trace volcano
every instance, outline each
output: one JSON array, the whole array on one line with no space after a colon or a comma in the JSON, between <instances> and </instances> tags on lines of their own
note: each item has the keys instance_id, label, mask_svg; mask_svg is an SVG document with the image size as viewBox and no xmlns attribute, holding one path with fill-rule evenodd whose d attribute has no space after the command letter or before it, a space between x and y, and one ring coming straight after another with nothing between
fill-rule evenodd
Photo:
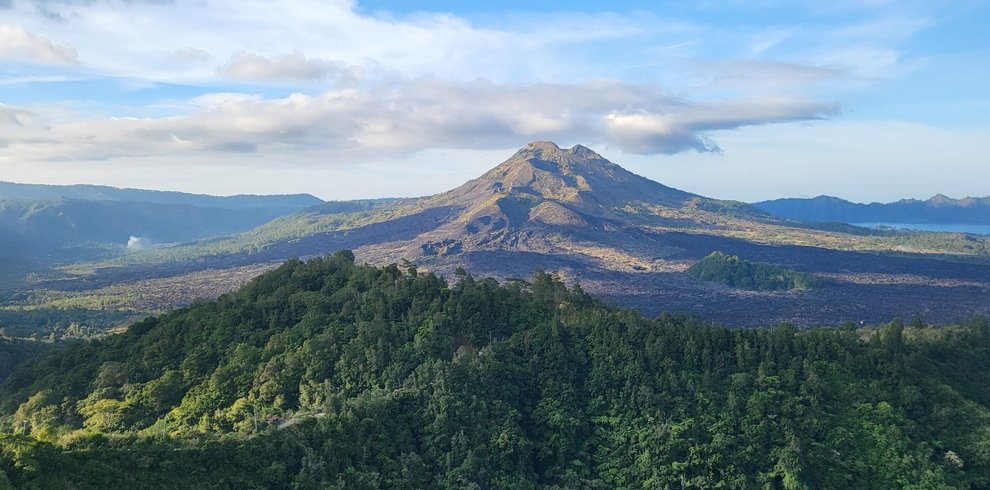
<instances>
[{"instance_id":1,"label":"volcano","mask_svg":"<svg viewBox=\"0 0 990 490\"><path fill-rule=\"evenodd\" d=\"M449 257L471 258L473 252L527 252L545 255L582 256L576 258L594 260L604 267L647 271L658 254L630 255L627 249L641 249L643 236L629 237L630 232L640 235L645 232L679 228L709 227L730 217L770 221L770 216L744 203L714 200L666 186L630 172L581 144L565 150L551 142L536 140L482 176L448 192L429 197L389 204L382 207L405 216L429 216L430 220L415 237L386 244L370 245L361 250L373 261L405 260L442 267L450 260L434 260ZM527 271L505 270L473 264L490 274L517 273Z\"/></svg>"},{"instance_id":2,"label":"volcano","mask_svg":"<svg viewBox=\"0 0 990 490\"><path fill-rule=\"evenodd\" d=\"M804 325L834 324L844 320L878 322L919 314L946 321L985 311L990 287L990 263L975 255L963 261L918 248L927 242L905 242L911 236L890 235L842 225L820 226L776 218L743 202L714 199L676 189L632 173L583 145L565 149L549 141L534 141L481 176L447 192L427 197L327 203L277 220L240 235L134 254L129 265L103 268L75 283L84 289L119 283L121 278L174 276L205 269L228 269L326 254L351 248L358 260L375 264L398 263L450 277L461 266L473 274L502 280L530 277L535 269L550 270L604 299L651 314L667 311L689 313L732 326L754 326L788 322ZM812 291L753 292L695 280L684 271L714 251L829 279L830 287ZM73 287L69 280L58 287Z\"/></svg>"}]
</instances>

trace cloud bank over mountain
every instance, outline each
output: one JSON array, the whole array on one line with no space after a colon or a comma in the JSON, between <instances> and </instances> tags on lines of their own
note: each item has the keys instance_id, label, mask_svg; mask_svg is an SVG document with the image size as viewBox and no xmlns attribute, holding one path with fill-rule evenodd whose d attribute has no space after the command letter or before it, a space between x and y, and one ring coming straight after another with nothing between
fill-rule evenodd
<instances>
[{"instance_id":1,"label":"cloud bank over mountain","mask_svg":"<svg viewBox=\"0 0 990 490\"><path fill-rule=\"evenodd\" d=\"M289 4L253 0L95 1L11 1L1 2L0 47L0 169L11 178L48 183L84 174L91 182L141 186L133 177L155 174L170 186L198 192L227 192L206 185L215 173L239 167L240 192L266 192L274 166L281 172L280 191L315 192L326 198L342 197L289 183L322 167L321 181L360 183L354 165L398 170L383 174L411 195L437 190L431 177L410 180L427 154L447 170L464 165L449 158L450 152L504 150L538 138L603 146L616 153L654 157L652 167L668 181L672 159L708 154L732 161L759 149L782 170L820 154L834 155L836 160L862 160L861 143L842 145L813 136L760 149L749 146L736 132L801 125L848 128L900 121L921 129L872 152L912 155L911 147L946 124L944 113L967 126L944 143L958 144L960 135L981 134L979 73L958 73L978 67L987 46L955 47L966 35L964 20L978 17L979 6L940 7L927 1L903 5L841 1L824 6L785 3L669 5L662 9L636 1L573 5L565 9L518 4L502 7L468 4L428 12L406 3L303 0ZM958 173L976 169L976 152L964 161L952 162ZM939 34L947 36L934 51L920 41ZM962 188L925 190L924 194L972 192ZM886 137L880 134L856 133L865 142ZM934 92L949 77L955 90ZM842 194L841 189L809 189L804 192Z\"/></svg>"},{"instance_id":2,"label":"cloud bank over mountain","mask_svg":"<svg viewBox=\"0 0 990 490\"><path fill-rule=\"evenodd\" d=\"M7 108L6 148L27 160L94 160L157 155L199 155L213 153L259 153L304 162L311 153L399 155L432 148L501 148L517 141L542 137L605 143L630 153L676 153L689 150L705 152L719 150L707 132L751 125L821 118L836 112L836 105L797 98L749 99L696 103L667 96L655 87L608 81L573 84L505 85L482 81L467 83L418 79L368 87L332 89L316 96L294 93L281 99L237 94L212 94L191 99L187 113L164 117L73 117L59 122L59 115ZM275 67L263 63L250 67L239 66L235 69L260 73ZM306 64L288 69L299 76L317 76ZM27 125L16 114L29 114Z\"/></svg>"}]
</instances>

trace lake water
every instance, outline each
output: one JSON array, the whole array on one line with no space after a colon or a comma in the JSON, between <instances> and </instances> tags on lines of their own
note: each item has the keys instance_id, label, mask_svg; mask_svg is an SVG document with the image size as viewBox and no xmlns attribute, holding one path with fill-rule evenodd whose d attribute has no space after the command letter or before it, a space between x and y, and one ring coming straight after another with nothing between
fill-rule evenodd
<instances>
[{"instance_id":1,"label":"lake water","mask_svg":"<svg viewBox=\"0 0 990 490\"><path fill-rule=\"evenodd\" d=\"M884 227L936 232L959 232L986 235L990 235L990 225L966 224L921 224L899 223L877 222L871 222L867 223L849 223L853 225L870 228Z\"/></svg>"}]
</instances>

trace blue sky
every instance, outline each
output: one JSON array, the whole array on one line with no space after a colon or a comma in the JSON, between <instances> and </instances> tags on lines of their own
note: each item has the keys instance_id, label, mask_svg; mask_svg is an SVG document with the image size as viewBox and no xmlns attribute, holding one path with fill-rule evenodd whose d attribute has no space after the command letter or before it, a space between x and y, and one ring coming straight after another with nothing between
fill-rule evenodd
<instances>
[{"instance_id":1,"label":"blue sky","mask_svg":"<svg viewBox=\"0 0 990 490\"><path fill-rule=\"evenodd\" d=\"M47 183L92 183L222 194L308 192L326 199L422 195L443 191L484 172L533 139L551 139L562 145L585 144L631 170L664 183L709 196L750 201L785 196L835 195L858 201L990 194L990 121L986 82L990 69L990 43L984 32L990 13L989 2L852 1L547 2L170 0L0 0L0 180Z\"/></svg>"}]
</instances>

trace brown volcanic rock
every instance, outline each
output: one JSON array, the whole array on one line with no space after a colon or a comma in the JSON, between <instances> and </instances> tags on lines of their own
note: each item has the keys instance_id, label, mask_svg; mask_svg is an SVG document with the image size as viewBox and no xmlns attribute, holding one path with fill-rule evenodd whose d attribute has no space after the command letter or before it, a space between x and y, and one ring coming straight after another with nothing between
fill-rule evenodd
<instances>
[{"instance_id":1,"label":"brown volcanic rock","mask_svg":"<svg viewBox=\"0 0 990 490\"><path fill-rule=\"evenodd\" d=\"M533 222L556 226L587 226L588 222L575 212L553 201L544 201L531 210L529 218Z\"/></svg>"},{"instance_id":2,"label":"brown volcanic rock","mask_svg":"<svg viewBox=\"0 0 990 490\"><path fill-rule=\"evenodd\" d=\"M608 233L629 226L638 227L645 223L661 224L663 220L651 212L641 213L631 221L627 210L631 207L641 211L644 206L668 207L676 211L691 206L702 197L662 185L627 171L584 146L562 149L552 142L538 141L529 144L487 173L448 192L412 201L408 205L417 209L447 206L452 211L442 224L410 240L399 243L369 245L365 251L374 261L427 259L435 263L437 257L449 257L473 251L514 250L544 253L567 253L575 247L558 247L574 231L603 234L590 240L613 242Z\"/></svg>"},{"instance_id":3,"label":"brown volcanic rock","mask_svg":"<svg viewBox=\"0 0 990 490\"><path fill-rule=\"evenodd\" d=\"M609 209L628 202L637 201L679 207L696 195L668 187L632 173L609 161L588 148L579 145L565 150L551 142L537 141L529 144L515 153L512 157L483 175L441 196L457 201L471 201L485 198L493 194L510 195L514 193L526 194L542 199L553 200L577 210L595 215L609 213Z\"/></svg>"}]
</instances>

